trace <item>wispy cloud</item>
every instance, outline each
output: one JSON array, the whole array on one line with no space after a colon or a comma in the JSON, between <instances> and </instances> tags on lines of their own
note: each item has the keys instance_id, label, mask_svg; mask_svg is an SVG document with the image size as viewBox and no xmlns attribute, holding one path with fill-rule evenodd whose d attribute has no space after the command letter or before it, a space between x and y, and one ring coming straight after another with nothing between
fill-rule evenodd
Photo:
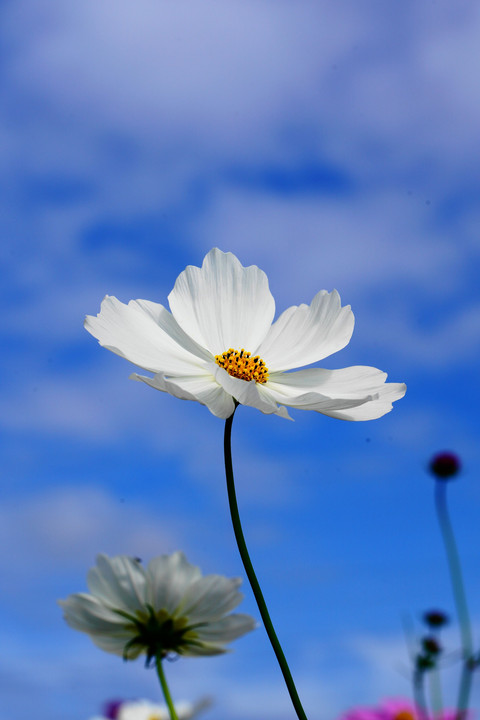
<instances>
[{"instance_id":1,"label":"wispy cloud","mask_svg":"<svg viewBox=\"0 0 480 720\"><path fill-rule=\"evenodd\" d=\"M82 486L71 485L36 493L19 504L16 499L3 503L0 512L1 517L0 530L2 542L11 545L11 552L2 554L0 565L4 577L11 576L6 585L16 597L20 583L31 586L33 574L37 583L41 576L44 588L61 573L83 577L98 552L149 557L178 549L186 543L179 529L163 518L161 523L140 503L129 498L127 502L99 487L86 484ZM23 567L26 572L17 574L18 567ZM6 596L11 595L7 588Z\"/></svg>"}]
</instances>

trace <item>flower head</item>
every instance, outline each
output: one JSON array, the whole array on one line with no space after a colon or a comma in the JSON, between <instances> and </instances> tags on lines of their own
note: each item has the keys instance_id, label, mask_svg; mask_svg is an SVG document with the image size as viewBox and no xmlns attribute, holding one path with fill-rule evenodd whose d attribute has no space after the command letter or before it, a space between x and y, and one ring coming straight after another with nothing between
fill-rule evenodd
<instances>
[{"instance_id":1,"label":"flower head","mask_svg":"<svg viewBox=\"0 0 480 720\"><path fill-rule=\"evenodd\" d=\"M442 452L435 455L430 462L430 469L437 479L445 481L455 476L461 470L461 465L459 457L455 454L451 452Z\"/></svg>"},{"instance_id":2,"label":"flower head","mask_svg":"<svg viewBox=\"0 0 480 720\"><path fill-rule=\"evenodd\" d=\"M436 637L430 636L425 636L422 640L422 647L425 653L431 656L436 656L440 654L442 650L442 648L439 642Z\"/></svg>"},{"instance_id":3,"label":"flower head","mask_svg":"<svg viewBox=\"0 0 480 720\"><path fill-rule=\"evenodd\" d=\"M227 614L241 602L243 595L237 590L242 581L238 578L231 579L218 575L203 576L198 568L190 564L181 551L153 558L146 569L138 561L127 556L108 557L104 555L97 556L97 566L90 569L87 578L90 593L74 594L59 602L63 609L66 622L73 628L89 634L96 645L106 651L122 656L126 659L135 659L141 654L147 654L147 663L154 658L162 658L171 653L193 656L214 655L226 652L225 645L253 629L257 623L250 616L242 614Z\"/></svg>"},{"instance_id":4,"label":"flower head","mask_svg":"<svg viewBox=\"0 0 480 720\"><path fill-rule=\"evenodd\" d=\"M401 698L393 698L382 701L380 705L373 707L360 707L354 708L348 711L342 716L341 720L422 720L424 719L429 720L429 716L424 713L419 712L415 705L411 701ZM456 715L456 711L452 710L444 710L440 715L435 715L435 720L455 720Z\"/></svg>"},{"instance_id":5,"label":"flower head","mask_svg":"<svg viewBox=\"0 0 480 720\"><path fill-rule=\"evenodd\" d=\"M146 700L137 700L133 701L115 701L106 705L104 712L104 716L91 720L170 720L170 714L168 708L164 705L156 704ZM210 698L203 698L195 703L191 703L183 701L174 704L178 720L190 720L212 704Z\"/></svg>"},{"instance_id":6,"label":"flower head","mask_svg":"<svg viewBox=\"0 0 480 720\"><path fill-rule=\"evenodd\" d=\"M424 613L423 618L424 622L432 629L437 629L442 627L448 624L449 620L448 616L442 611L438 610L431 610Z\"/></svg>"},{"instance_id":7,"label":"flower head","mask_svg":"<svg viewBox=\"0 0 480 720\"><path fill-rule=\"evenodd\" d=\"M144 700L135 702L127 702L121 706L118 720L170 720L170 714L166 706L157 704L150 703L149 701ZM175 708L178 720L190 720L211 704L211 702L207 697L194 704L187 702L179 702L175 704Z\"/></svg>"},{"instance_id":8,"label":"flower head","mask_svg":"<svg viewBox=\"0 0 480 720\"><path fill-rule=\"evenodd\" d=\"M221 419L232 415L236 402L254 407L265 413L289 417L286 407L315 411L344 420L368 420L380 417L392 409L392 402L405 395L405 384L386 382L387 374L369 366L355 366L334 370L315 368L290 371L319 361L347 346L353 331L354 319L350 306L342 306L337 291L320 291L309 305L303 304L287 308L274 323L275 305L265 273L255 266L244 267L232 253L225 253L215 248L207 254L201 268L189 266L180 274L168 299L171 312L161 305L147 300L131 300L127 306L112 296L106 296L96 317L86 316L85 327L105 347L155 375L149 377L132 374L132 378L181 399L198 401Z\"/></svg>"}]
</instances>

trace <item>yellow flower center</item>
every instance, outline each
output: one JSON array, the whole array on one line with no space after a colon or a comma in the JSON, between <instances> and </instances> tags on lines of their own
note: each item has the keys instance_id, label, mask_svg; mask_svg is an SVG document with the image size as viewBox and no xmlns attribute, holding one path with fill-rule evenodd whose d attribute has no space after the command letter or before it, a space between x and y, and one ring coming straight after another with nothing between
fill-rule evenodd
<instances>
[{"instance_id":1,"label":"yellow flower center","mask_svg":"<svg viewBox=\"0 0 480 720\"><path fill-rule=\"evenodd\" d=\"M414 715L411 711L407 710L401 710L394 715L394 720L416 720Z\"/></svg>"},{"instance_id":2,"label":"yellow flower center","mask_svg":"<svg viewBox=\"0 0 480 720\"><path fill-rule=\"evenodd\" d=\"M268 379L268 369L265 365L264 361L258 356L251 357L252 354L242 349L239 352L231 348L220 355L215 356L215 362L232 376L247 381L253 381L264 384Z\"/></svg>"}]
</instances>

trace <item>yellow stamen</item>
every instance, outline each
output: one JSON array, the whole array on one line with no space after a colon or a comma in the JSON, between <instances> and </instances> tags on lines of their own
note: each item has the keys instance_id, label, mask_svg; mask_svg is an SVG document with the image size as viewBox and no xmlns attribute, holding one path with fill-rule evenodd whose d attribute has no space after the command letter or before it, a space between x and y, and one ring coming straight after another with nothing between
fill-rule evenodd
<instances>
[{"instance_id":1,"label":"yellow stamen","mask_svg":"<svg viewBox=\"0 0 480 720\"><path fill-rule=\"evenodd\" d=\"M220 355L215 356L215 361L219 366L224 368L231 376L248 381L254 380L256 382L263 384L267 382L268 378L268 369L263 361L259 356L251 357L251 353L247 352L242 348L239 352L231 348Z\"/></svg>"},{"instance_id":2,"label":"yellow stamen","mask_svg":"<svg viewBox=\"0 0 480 720\"><path fill-rule=\"evenodd\" d=\"M410 711L406 709L405 710L401 710L397 712L394 716L394 720L415 720L415 718L414 714Z\"/></svg>"}]
</instances>

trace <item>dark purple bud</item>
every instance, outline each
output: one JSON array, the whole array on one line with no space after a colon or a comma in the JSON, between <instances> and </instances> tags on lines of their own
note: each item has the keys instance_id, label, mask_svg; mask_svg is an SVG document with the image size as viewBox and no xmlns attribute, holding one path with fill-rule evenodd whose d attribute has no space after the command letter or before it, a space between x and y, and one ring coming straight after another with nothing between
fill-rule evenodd
<instances>
[{"instance_id":1,"label":"dark purple bud","mask_svg":"<svg viewBox=\"0 0 480 720\"><path fill-rule=\"evenodd\" d=\"M417 671L422 672L433 669L435 666L435 661L431 654L419 654L416 658L416 667Z\"/></svg>"},{"instance_id":2,"label":"dark purple bud","mask_svg":"<svg viewBox=\"0 0 480 720\"><path fill-rule=\"evenodd\" d=\"M438 610L427 611L423 616L423 619L426 624L432 628L439 628L449 623L449 617L443 612Z\"/></svg>"},{"instance_id":3,"label":"dark purple bud","mask_svg":"<svg viewBox=\"0 0 480 720\"><path fill-rule=\"evenodd\" d=\"M422 639L422 645L425 652L429 655L437 655L441 652L442 648L437 639L433 637L427 636Z\"/></svg>"},{"instance_id":4,"label":"dark purple bud","mask_svg":"<svg viewBox=\"0 0 480 720\"><path fill-rule=\"evenodd\" d=\"M429 466L432 473L439 479L446 480L456 475L461 470L461 464L458 456L450 452L443 452L434 456L431 461Z\"/></svg>"},{"instance_id":5,"label":"dark purple bud","mask_svg":"<svg viewBox=\"0 0 480 720\"><path fill-rule=\"evenodd\" d=\"M120 708L124 701L122 700L114 700L106 703L103 710L103 714L105 718L108 718L108 720L117 720L119 714Z\"/></svg>"}]
</instances>

